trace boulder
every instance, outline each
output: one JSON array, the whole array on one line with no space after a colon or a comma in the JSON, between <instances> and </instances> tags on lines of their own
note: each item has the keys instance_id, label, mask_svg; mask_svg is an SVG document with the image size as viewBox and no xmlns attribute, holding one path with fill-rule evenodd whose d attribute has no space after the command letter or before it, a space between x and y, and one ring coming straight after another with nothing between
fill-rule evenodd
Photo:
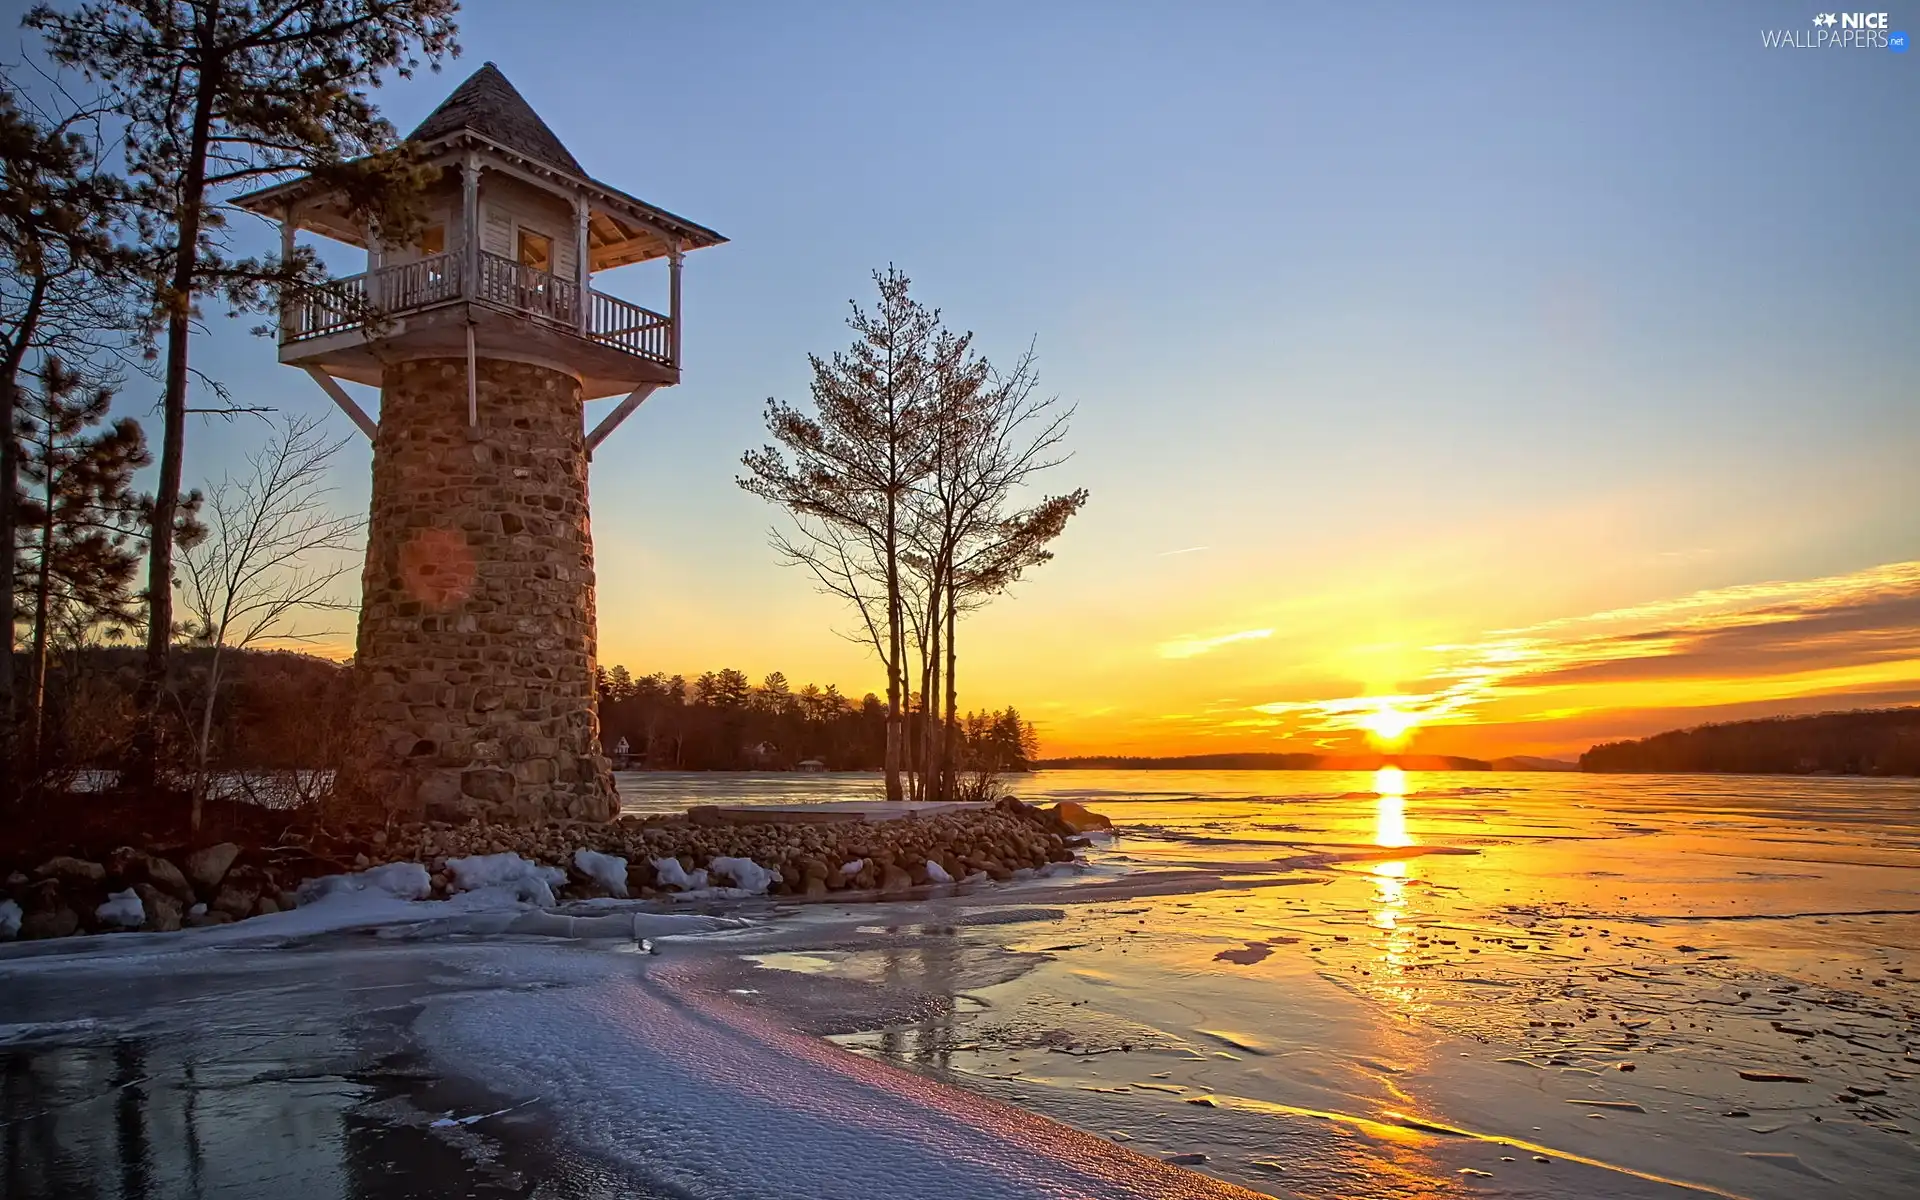
<instances>
[{"instance_id":1,"label":"boulder","mask_svg":"<svg viewBox=\"0 0 1920 1200\"><path fill-rule=\"evenodd\" d=\"M182 905L180 900L156 884L142 881L134 884L133 889L142 902L146 916L145 929L155 932L173 932L181 928L182 914Z\"/></svg>"},{"instance_id":2,"label":"boulder","mask_svg":"<svg viewBox=\"0 0 1920 1200\"><path fill-rule=\"evenodd\" d=\"M240 852L239 846L230 842L225 842L194 851L186 860L184 874L199 894L206 895L214 893L226 876Z\"/></svg>"},{"instance_id":3,"label":"boulder","mask_svg":"<svg viewBox=\"0 0 1920 1200\"><path fill-rule=\"evenodd\" d=\"M255 884L244 881L223 884L210 906L211 913L224 913L231 919L242 919L251 915L260 899L260 888Z\"/></svg>"},{"instance_id":4,"label":"boulder","mask_svg":"<svg viewBox=\"0 0 1920 1200\"><path fill-rule=\"evenodd\" d=\"M77 932L79 927L79 915L70 907L63 904L51 908L41 909L26 915L21 921L19 935L23 939L38 939L70 936Z\"/></svg>"},{"instance_id":5,"label":"boulder","mask_svg":"<svg viewBox=\"0 0 1920 1200\"><path fill-rule=\"evenodd\" d=\"M909 890L915 883L908 872L890 863L884 866L879 885L882 894L895 894Z\"/></svg>"},{"instance_id":6,"label":"boulder","mask_svg":"<svg viewBox=\"0 0 1920 1200\"><path fill-rule=\"evenodd\" d=\"M145 882L182 902L190 902L193 896L192 887L181 869L165 858L140 853L129 865L127 877L137 883Z\"/></svg>"},{"instance_id":7,"label":"boulder","mask_svg":"<svg viewBox=\"0 0 1920 1200\"><path fill-rule=\"evenodd\" d=\"M35 875L42 879L55 879L65 883L99 884L106 878L106 868L100 863L83 860L71 856L61 855L48 860L36 869Z\"/></svg>"},{"instance_id":8,"label":"boulder","mask_svg":"<svg viewBox=\"0 0 1920 1200\"><path fill-rule=\"evenodd\" d=\"M1056 805L1050 814L1057 827L1067 834L1082 834L1090 832L1112 830L1112 823L1109 818L1091 811L1076 802L1064 801Z\"/></svg>"}]
</instances>

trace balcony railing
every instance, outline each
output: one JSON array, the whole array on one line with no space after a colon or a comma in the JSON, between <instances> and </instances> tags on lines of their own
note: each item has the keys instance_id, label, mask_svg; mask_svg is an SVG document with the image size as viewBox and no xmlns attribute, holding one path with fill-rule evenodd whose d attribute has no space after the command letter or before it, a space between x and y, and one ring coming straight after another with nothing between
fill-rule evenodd
<instances>
[{"instance_id":1,"label":"balcony railing","mask_svg":"<svg viewBox=\"0 0 1920 1200\"><path fill-rule=\"evenodd\" d=\"M586 327L581 328L581 289L577 282L482 250L471 291L463 287L465 253L457 250L338 279L288 302L282 313L281 343L289 344L352 331L388 318L465 298L536 319L598 343L669 366L673 365L672 318L597 291L587 290Z\"/></svg>"}]
</instances>

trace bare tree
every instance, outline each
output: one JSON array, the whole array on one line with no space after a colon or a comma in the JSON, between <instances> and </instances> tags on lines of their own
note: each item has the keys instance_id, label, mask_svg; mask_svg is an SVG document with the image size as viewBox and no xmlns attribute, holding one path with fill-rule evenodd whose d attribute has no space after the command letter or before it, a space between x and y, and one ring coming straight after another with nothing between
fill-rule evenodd
<instances>
[{"instance_id":1,"label":"bare tree","mask_svg":"<svg viewBox=\"0 0 1920 1200\"><path fill-rule=\"evenodd\" d=\"M875 275L882 299L872 314L857 308L850 325L859 337L851 350L828 361L812 358L814 414L769 401L767 427L786 452L771 446L745 455L742 487L787 509L792 526L774 534L773 543L787 561L806 567L823 590L850 603L857 618L853 637L872 646L888 670L888 799L949 795L957 716L957 615L1006 590L1024 571L1051 558L1048 545L1087 501L1084 489L1016 509L1017 498L1036 475L1064 461L1062 447L1072 413L1054 398L1039 398L1031 350L1003 375L973 349L973 337L944 329L939 313L911 299L906 277L891 269Z\"/></svg>"},{"instance_id":2,"label":"bare tree","mask_svg":"<svg viewBox=\"0 0 1920 1200\"><path fill-rule=\"evenodd\" d=\"M930 354L939 328L939 314L912 300L906 275L891 269L873 275L881 297L872 312L855 305L848 324L857 336L850 348L827 359L811 356L813 413L769 399L765 416L769 432L785 450L769 445L742 457L748 474L737 481L743 488L785 508L795 521L792 535L776 534L775 545L790 561L806 566L823 588L855 605L861 635L873 646L887 672L887 799L903 799L901 768L906 745L904 715L910 689L901 569L908 496L929 469Z\"/></svg>"},{"instance_id":3,"label":"bare tree","mask_svg":"<svg viewBox=\"0 0 1920 1200\"><path fill-rule=\"evenodd\" d=\"M204 504L208 536L182 554L181 586L193 641L211 649L208 676L200 701L194 744L191 827L198 831L210 779L214 717L221 679L222 655L227 648L243 649L267 639L284 642L309 640L326 632L302 628L300 618L316 612L347 611L354 606L333 598L333 586L351 570L362 521L333 512L326 477L330 463L346 441L327 439L318 420L288 417L264 447L249 457L247 470L212 487Z\"/></svg>"},{"instance_id":4,"label":"bare tree","mask_svg":"<svg viewBox=\"0 0 1920 1200\"><path fill-rule=\"evenodd\" d=\"M1084 489L1042 498L1024 509L1013 506L1035 476L1063 463L1068 456L1063 446L1073 412L1055 397L1041 397L1031 347L1004 374L973 349L972 336L940 331L931 360L931 468L913 489L908 506L911 624L920 661L922 772L915 791L926 796L952 796L956 755L962 743L957 707L958 617L1005 591L1027 570L1053 557L1049 546L1089 498Z\"/></svg>"}]
</instances>

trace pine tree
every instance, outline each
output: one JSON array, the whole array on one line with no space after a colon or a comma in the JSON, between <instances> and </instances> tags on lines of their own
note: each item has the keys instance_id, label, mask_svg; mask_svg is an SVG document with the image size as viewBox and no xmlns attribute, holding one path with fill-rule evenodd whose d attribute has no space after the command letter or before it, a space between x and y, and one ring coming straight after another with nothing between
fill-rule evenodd
<instances>
[{"instance_id":1,"label":"pine tree","mask_svg":"<svg viewBox=\"0 0 1920 1200\"><path fill-rule=\"evenodd\" d=\"M99 142L84 135L92 114L78 111L56 121L23 109L11 91L0 90L0 434L13 430L22 380L49 353L85 360L117 350L134 323L121 282L135 259L115 244L113 233L125 210L127 193L120 180L99 168ZM0 804L14 796L16 718L20 708L14 668L15 627L10 623L0 657ZM15 561L20 448L11 436L0 436L0 565ZM0 569L0 614L16 612L15 575Z\"/></svg>"},{"instance_id":2,"label":"pine tree","mask_svg":"<svg viewBox=\"0 0 1920 1200\"><path fill-rule=\"evenodd\" d=\"M288 260L234 257L229 250L226 201L240 190L299 174L317 175L348 195L356 215L402 239L418 222L422 177L367 94L390 74L408 77L424 60L436 68L443 54L456 53L453 0L95 0L66 13L38 4L24 22L43 34L51 59L100 83L124 128L124 155L143 210L142 229L151 254L155 323L164 344L163 430L154 518L161 529L172 526L180 502L190 375L188 347L202 297L220 295L237 310L265 307L289 292L317 286L325 276L311 252L299 251ZM152 783L173 619L172 541L160 538L148 560L146 657L139 703L144 719L131 762L136 783Z\"/></svg>"},{"instance_id":3,"label":"pine tree","mask_svg":"<svg viewBox=\"0 0 1920 1200\"><path fill-rule=\"evenodd\" d=\"M104 626L121 632L138 626L133 588L145 547L149 500L133 491L133 474L152 462L138 421L124 417L106 426L114 391L57 359L48 359L37 373L38 387L20 392L13 433L22 451L20 492L16 499L16 616L30 627L24 750L36 764L44 760L46 732L46 688L51 648L63 636L77 642Z\"/></svg>"}]
</instances>

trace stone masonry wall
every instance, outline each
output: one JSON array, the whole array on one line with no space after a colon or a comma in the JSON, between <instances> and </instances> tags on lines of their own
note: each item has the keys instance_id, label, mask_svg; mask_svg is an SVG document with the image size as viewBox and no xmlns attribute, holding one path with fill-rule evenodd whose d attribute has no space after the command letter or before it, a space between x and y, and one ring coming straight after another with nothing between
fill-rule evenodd
<instances>
[{"instance_id":1,"label":"stone masonry wall","mask_svg":"<svg viewBox=\"0 0 1920 1200\"><path fill-rule=\"evenodd\" d=\"M363 775L375 797L391 809L419 811L438 819L609 819L618 811L609 766L597 743L594 584L579 384L563 372L526 364L481 359L477 387L478 428L468 427L464 359L427 359L391 365L384 374L356 663L360 689L356 745L368 756Z\"/></svg>"}]
</instances>

